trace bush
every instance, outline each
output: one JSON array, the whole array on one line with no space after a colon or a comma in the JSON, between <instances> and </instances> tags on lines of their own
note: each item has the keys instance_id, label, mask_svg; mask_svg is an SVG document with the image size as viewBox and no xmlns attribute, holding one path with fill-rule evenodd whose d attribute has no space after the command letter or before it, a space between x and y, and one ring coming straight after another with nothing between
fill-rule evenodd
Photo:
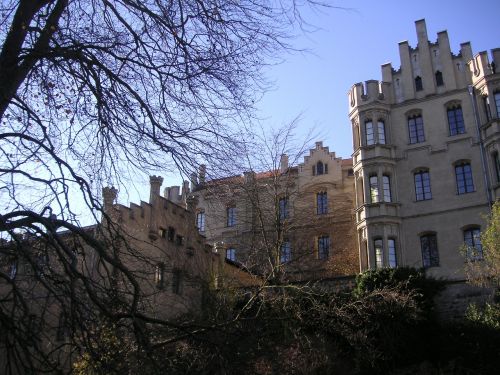
<instances>
[{"instance_id":1,"label":"bush","mask_svg":"<svg viewBox=\"0 0 500 375\"><path fill-rule=\"evenodd\" d=\"M466 319L471 323L498 330L500 330L500 304L491 304L487 303L483 309L480 308L474 304L470 305L466 313Z\"/></svg>"},{"instance_id":2,"label":"bush","mask_svg":"<svg viewBox=\"0 0 500 375\"><path fill-rule=\"evenodd\" d=\"M387 288L396 288L402 291L412 291L415 295L416 301L423 310L428 313L432 312L434 305L434 298L444 287L444 282L433 278L427 277L423 269L417 269L409 267L400 267L398 268L386 268L367 271L357 275L355 282L355 287L353 291L355 297L360 297L375 290Z\"/></svg>"}]
</instances>

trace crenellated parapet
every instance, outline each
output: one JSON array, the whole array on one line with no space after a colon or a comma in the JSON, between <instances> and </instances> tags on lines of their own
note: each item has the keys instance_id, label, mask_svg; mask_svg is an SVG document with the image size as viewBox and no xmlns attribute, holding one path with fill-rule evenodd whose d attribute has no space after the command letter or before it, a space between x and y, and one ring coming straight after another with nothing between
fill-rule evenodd
<instances>
[{"instance_id":1,"label":"crenellated parapet","mask_svg":"<svg viewBox=\"0 0 500 375\"><path fill-rule=\"evenodd\" d=\"M392 100L391 83L375 80L369 80L362 83L358 83L354 84L349 92L349 103L350 111L359 106L375 103L391 104Z\"/></svg>"}]
</instances>

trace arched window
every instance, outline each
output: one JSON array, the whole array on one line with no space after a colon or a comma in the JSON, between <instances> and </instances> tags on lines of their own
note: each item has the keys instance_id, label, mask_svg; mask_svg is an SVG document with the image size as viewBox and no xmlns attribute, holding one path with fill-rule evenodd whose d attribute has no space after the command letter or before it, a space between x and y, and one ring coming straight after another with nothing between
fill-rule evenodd
<instances>
[{"instance_id":1,"label":"arched window","mask_svg":"<svg viewBox=\"0 0 500 375\"><path fill-rule=\"evenodd\" d=\"M472 172L470 163L466 161L455 164L455 169L457 189L457 193L460 194L470 193L475 191L473 180Z\"/></svg>"},{"instance_id":2,"label":"arched window","mask_svg":"<svg viewBox=\"0 0 500 375\"><path fill-rule=\"evenodd\" d=\"M444 84L442 72L438 70L435 74L436 84L438 86L443 86Z\"/></svg>"},{"instance_id":3,"label":"arched window","mask_svg":"<svg viewBox=\"0 0 500 375\"><path fill-rule=\"evenodd\" d=\"M418 75L415 79L415 87L416 91L422 91L423 89L423 85L422 78L419 76Z\"/></svg>"}]
</instances>

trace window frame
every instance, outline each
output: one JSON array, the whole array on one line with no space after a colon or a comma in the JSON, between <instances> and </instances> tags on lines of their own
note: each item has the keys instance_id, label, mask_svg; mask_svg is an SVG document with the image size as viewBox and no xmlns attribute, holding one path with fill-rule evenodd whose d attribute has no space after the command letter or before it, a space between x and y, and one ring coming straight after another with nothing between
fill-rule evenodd
<instances>
[{"instance_id":1,"label":"window frame","mask_svg":"<svg viewBox=\"0 0 500 375\"><path fill-rule=\"evenodd\" d=\"M465 133L465 125L463 115L463 111L461 105L455 105L447 108L447 116L449 136L453 136L463 134Z\"/></svg>"},{"instance_id":2,"label":"window frame","mask_svg":"<svg viewBox=\"0 0 500 375\"><path fill-rule=\"evenodd\" d=\"M288 197L280 197L278 203L278 212L279 220L282 222L289 218L289 206L288 208L289 202Z\"/></svg>"},{"instance_id":3,"label":"window frame","mask_svg":"<svg viewBox=\"0 0 500 375\"><path fill-rule=\"evenodd\" d=\"M379 119L377 122L377 138L378 144L386 144L386 140L385 123L383 120Z\"/></svg>"},{"instance_id":4,"label":"window frame","mask_svg":"<svg viewBox=\"0 0 500 375\"><path fill-rule=\"evenodd\" d=\"M370 199L370 203L379 203L380 201L380 192L378 184L378 176L376 175L370 175L369 178L369 185Z\"/></svg>"},{"instance_id":5,"label":"window frame","mask_svg":"<svg viewBox=\"0 0 500 375\"><path fill-rule=\"evenodd\" d=\"M236 206L232 205L230 205L226 207L226 227L232 227L236 226L237 222L236 213Z\"/></svg>"},{"instance_id":6,"label":"window frame","mask_svg":"<svg viewBox=\"0 0 500 375\"><path fill-rule=\"evenodd\" d=\"M319 215L323 215L328 213L328 196L326 191L321 191L317 193L316 194L316 214Z\"/></svg>"},{"instance_id":7,"label":"window frame","mask_svg":"<svg viewBox=\"0 0 500 375\"><path fill-rule=\"evenodd\" d=\"M375 258L375 267L376 269L380 269L384 268L384 252L383 239L381 238L374 238L373 242Z\"/></svg>"},{"instance_id":8,"label":"window frame","mask_svg":"<svg viewBox=\"0 0 500 375\"><path fill-rule=\"evenodd\" d=\"M424 201L432 199L432 192L430 174L429 170L425 169L421 169L414 172L414 177L415 199L417 201ZM418 175L419 181L416 180Z\"/></svg>"},{"instance_id":9,"label":"window frame","mask_svg":"<svg viewBox=\"0 0 500 375\"><path fill-rule=\"evenodd\" d=\"M230 247L226 249L225 255L225 259L227 259L231 261L236 262L236 248Z\"/></svg>"},{"instance_id":10,"label":"window frame","mask_svg":"<svg viewBox=\"0 0 500 375\"><path fill-rule=\"evenodd\" d=\"M318 255L318 259L321 260L325 260L329 258L330 254L330 248L331 244L330 237L329 235L321 235L323 236L318 236L317 241Z\"/></svg>"},{"instance_id":11,"label":"window frame","mask_svg":"<svg viewBox=\"0 0 500 375\"><path fill-rule=\"evenodd\" d=\"M390 268L396 268L398 263L397 258L397 252L396 239L392 238L387 239L388 247L388 264Z\"/></svg>"},{"instance_id":12,"label":"window frame","mask_svg":"<svg viewBox=\"0 0 500 375\"><path fill-rule=\"evenodd\" d=\"M470 162L463 161L465 162L459 162L454 165L455 170L456 184L456 190L458 195L466 194L475 192L475 188L473 178L472 170Z\"/></svg>"},{"instance_id":13,"label":"window frame","mask_svg":"<svg viewBox=\"0 0 500 375\"><path fill-rule=\"evenodd\" d=\"M492 157L493 167L495 171L496 182L499 183L500 183L500 154L497 150L493 151L491 155Z\"/></svg>"},{"instance_id":14,"label":"window frame","mask_svg":"<svg viewBox=\"0 0 500 375\"><path fill-rule=\"evenodd\" d=\"M422 264L423 268L439 267L439 252L437 240L437 233L431 232L420 235L420 243L422 259Z\"/></svg>"},{"instance_id":15,"label":"window frame","mask_svg":"<svg viewBox=\"0 0 500 375\"><path fill-rule=\"evenodd\" d=\"M289 241L287 240L282 243L280 247L280 264L282 264L290 262L292 258L291 257L291 246Z\"/></svg>"},{"instance_id":16,"label":"window frame","mask_svg":"<svg viewBox=\"0 0 500 375\"><path fill-rule=\"evenodd\" d=\"M435 73L436 86L441 87L439 86L444 86L443 73L441 71L437 70Z\"/></svg>"},{"instance_id":17,"label":"window frame","mask_svg":"<svg viewBox=\"0 0 500 375\"><path fill-rule=\"evenodd\" d=\"M500 118L500 91L498 91L493 94L493 96L494 98L497 117L498 118Z\"/></svg>"},{"instance_id":18,"label":"window frame","mask_svg":"<svg viewBox=\"0 0 500 375\"><path fill-rule=\"evenodd\" d=\"M391 180L390 175L386 174L385 173L382 177L382 182L383 190L382 188L384 202L392 202L391 182Z\"/></svg>"},{"instance_id":19,"label":"window frame","mask_svg":"<svg viewBox=\"0 0 500 375\"><path fill-rule=\"evenodd\" d=\"M414 80L415 84L415 91L420 92L418 91L423 91L423 81L421 76L416 76Z\"/></svg>"},{"instance_id":20,"label":"window frame","mask_svg":"<svg viewBox=\"0 0 500 375\"><path fill-rule=\"evenodd\" d=\"M425 142L425 134L424 127L423 118L421 114L415 114L407 118L408 127L409 141L410 144L416 144Z\"/></svg>"},{"instance_id":21,"label":"window frame","mask_svg":"<svg viewBox=\"0 0 500 375\"><path fill-rule=\"evenodd\" d=\"M367 120L365 123L365 133L366 145L369 146L374 145L375 143L375 133L373 123L371 120Z\"/></svg>"},{"instance_id":22,"label":"window frame","mask_svg":"<svg viewBox=\"0 0 500 375\"><path fill-rule=\"evenodd\" d=\"M205 230L205 211L203 210L201 210L197 212L196 219L196 225L197 227L199 232L204 232Z\"/></svg>"},{"instance_id":23,"label":"window frame","mask_svg":"<svg viewBox=\"0 0 500 375\"><path fill-rule=\"evenodd\" d=\"M479 226L473 226L463 230L464 245L466 246L466 256L469 261L475 261L483 259L483 250L481 240L481 231Z\"/></svg>"}]
</instances>

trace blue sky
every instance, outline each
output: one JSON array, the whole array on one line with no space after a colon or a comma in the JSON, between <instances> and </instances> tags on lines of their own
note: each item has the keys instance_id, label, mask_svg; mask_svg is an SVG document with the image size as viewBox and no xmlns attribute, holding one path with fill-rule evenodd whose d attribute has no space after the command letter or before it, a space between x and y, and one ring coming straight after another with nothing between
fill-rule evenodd
<instances>
[{"instance_id":1,"label":"blue sky","mask_svg":"<svg viewBox=\"0 0 500 375\"><path fill-rule=\"evenodd\" d=\"M277 126L288 122L302 112L298 135L313 127L318 135L317 140L321 140L340 156L347 159L352 154L352 142L347 103L347 92L354 83L372 79L381 79L380 65L391 61L395 69L399 68L398 42L407 39L412 47L417 46L414 21L425 18L430 42L435 42L439 31L448 30L452 53L459 53L460 43L470 41L474 53L500 47L500 0L477 0L473 2L460 0L411 1L329 0L333 5L347 9L331 9L319 12L309 11L305 13L306 20L321 29L301 36L293 41L294 47L308 49L309 53L297 53L283 57L287 60L283 64L269 68L266 75L275 82L275 89L267 93L259 104L259 115L268 126Z\"/></svg>"}]
</instances>

